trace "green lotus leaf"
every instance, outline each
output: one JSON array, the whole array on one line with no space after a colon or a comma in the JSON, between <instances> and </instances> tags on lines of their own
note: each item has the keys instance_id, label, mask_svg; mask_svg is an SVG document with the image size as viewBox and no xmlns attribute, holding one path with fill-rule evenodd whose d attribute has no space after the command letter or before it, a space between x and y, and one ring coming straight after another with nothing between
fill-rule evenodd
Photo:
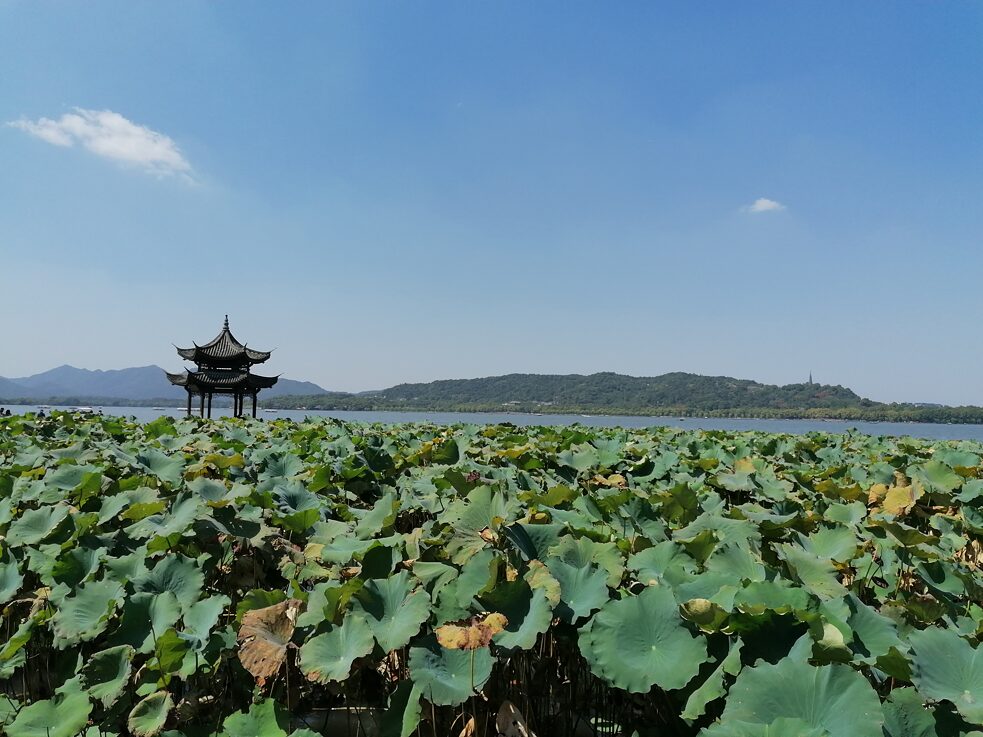
<instances>
[{"instance_id":1,"label":"green lotus leaf","mask_svg":"<svg viewBox=\"0 0 983 737\"><path fill-rule=\"evenodd\" d=\"M887 737L939 737L936 727L936 721L931 711L925 708L924 701L915 689L907 687L893 689L882 706L885 719L884 729Z\"/></svg>"},{"instance_id":2,"label":"green lotus leaf","mask_svg":"<svg viewBox=\"0 0 983 737\"><path fill-rule=\"evenodd\" d=\"M247 712L237 712L227 717L223 723L223 732L226 737L287 737L286 729L289 723L288 714L272 699L267 698L252 704Z\"/></svg>"},{"instance_id":3,"label":"green lotus leaf","mask_svg":"<svg viewBox=\"0 0 983 737\"><path fill-rule=\"evenodd\" d=\"M557 558L574 567L585 567L593 563L604 569L608 575L606 583L611 588L617 587L621 580L625 569L625 561L620 551L614 543L599 543L584 537L579 538L569 535L565 535L549 551L550 556Z\"/></svg>"},{"instance_id":4,"label":"green lotus leaf","mask_svg":"<svg viewBox=\"0 0 983 737\"><path fill-rule=\"evenodd\" d=\"M134 649L128 645L121 645L103 650L90 656L80 672L80 678L90 696L102 702L103 708L109 708L119 697L131 674Z\"/></svg>"},{"instance_id":5,"label":"green lotus leaf","mask_svg":"<svg viewBox=\"0 0 983 737\"><path fill-rule=\"evenodd\" d=\"M111 645L131 645L138 653L145 654L153 651L156 638L177 623L180 617L181 611L177 598L170 590L161 594L145 593L137 593L127 598L123 604L120 625L111 635L109 639Z\"/></svg>"},{"instance_id":6,"label":"green lotus leaf","mask_svg":"<svg viewBox=\"0 0 983 737\"><path fill-rule=\"evenodd\" d=\"M133 582L136 591L158 594L169 592L174 594L184 613L200 598L204 582L204 574L193 560L182 555L172 555L160 560L153 569L136 577Z\"/></svg>"},{"instance_id":7,"label":"green lotus leaf","mask_svg":"<svg viewBox=\"0 0 983 737\"><path fill-rule=\"evenodd\" d=\"M713 672L708 676L706 681L689 696L683 710L680 715L684 720L695 720L704 714L707 704L725 695L724 679L726 675L737 676L741 669L741 651L743 643L739 637L731 646L728 653Z\"/></svg>"},{"instance_id":8,"label":"green lotus leaf","mask_svg":"<svg viewBox=\"0 0 983 737\"><path fill-rule=\"evenodd\" d=\"M44 506L37 509L29 509L23 512L21 516L10 524L4 540L6 546L13 548L25 545L35 545L47 537L69 515L69 508L62 503L50 506Z\"/></svg>"},{"instance_id":9,"label":"green lotus leaf","mask_svg":"<svg viewBox=\"0 0 983 737\"><path fill-rule=\"evenodd\" d=\"M194 523L202 518L205 510L200 499L192 494L182 494L177 496L166 511L153 510L153 512L127 528L127 533L131 536L138 539L145 539L153 537L162 538L167 538L189 534Z\"/></svg>"},{"instance_id":10,"label":"green lotus leaf","mask_svg":"<svg viewBox=\"0 0 983 737\"><path fill-rule=\"evenodd\" d=\"M954 704L959 713L972 723L983 723L983 648L975 648L952 631L931 627L910 634L909 642L913 650L912 663L912 678L919 692L932 699L949 701Z\"/></svg>"},{"instance_id":11,"label":"green lotus leaf","mask_svg":"<svg viewBox=\"0 0 983 737\"><path fill-rule=\"evenodd\" d=\"M188 608L183 617L183 629L180 636L189 641L193 649L202 650L207 643L211 632L224 610L230 603L229 597L222 595L215 595L196 602Z\"/></svg>"},{"instance_id":12,"label":"green lotus leaf","mask_svg":"<svg viewBox=\"0 0 983 737\"><path fill-rule=\"evenodd\" d=\"M599 463L599 457L596 449L588 445L583 445L570 448L556 455L556 461L561 464L575 469L580 472L585 472L595 466Z\"/></svg>"},{"instance_id":13,"label":"green lotus leaf","mask_svg":"<svg viewBox=\"0 0 983 737\"><path fill-rule=\"evenodd\" d=\"M680 574L696 571L696 563L677 542L663 541L638 553L631 555L628 560L628 569L637 572L637 579L644 584L650 585L670 576L675 580L681 578Z\"/></svg>"},{"instance_id":14,"label":"green lotus leaf","mask_svg":"<svg viewBox=\"0 0 983 737\"><path fill-rule=\"evenodd\" d=\"M500 648L527 650L532 649L539 635L547 631L553 616L552 608L543 589L531 589L524 580L501 582L481 598L481 602L488 610L503 613L507 619L506 628L495 636L494 641Z\"/></svg>"},{"instance_id":15,"label":"green lotus leaf","mask_svg":"<svg viewBox=\"0 0 983 737\"><path fill-rule=\"evenodd\" d=\"M731 544L717 547L705 564L707 573L715 573L727 577L733 582L739 582L750 581L758 582L766 580L766 569L761 560L760 556L754 552L746 545Z\"/></svg>"},{"instance_id":16,"label":"green lotus leaf","mask_svg":"<svg viewBox=\"0 0 983 737\"><path fill-rule=\"evenodd\" d=\"M730 689L721 721L723 725L736 721L767 726L779 718L797 719L815 729L823 730L831 737L882 737L883 716L877 694L863 676L845 665L812 666L805 661L788 657L775 664L761 663L752 668L745 668Z\"/></svg>"},{"instance_id":17,"label":"green lotus leaf","mask_svg":"<svg viewBox=\"0 0 983 737\"><path fill-rule=\"evenodd\" d=\"M165 691L157 691L139 701L130 712L127 719L127 728L137 737L155 737L163 728L170 712L173 707L173 701L169 693Z\"/></svg>"},{"instance_id":18,"label":"green lotus leaf","mask_svg":"<svg viewBox=\"0 0 983 737\"><path fill-rule=\"evenodd\" d=\"M373 579L366 581L364 586L354 594L352 612L363 614L364 618L383 651L390 652L407 644L414 635L418 633L421 626L430 616L430 597L423 588L413 590L408 571L403 571L386 579Z\"/></svg>"},{"instance_id":19,"label":"green lotus leaf","mask_svg":"<svg viewBox=\"0 0 983 737\"><path fill-rule=\"evenodd\" d=\"M16 560L9 560L6 562L0 562L0 606L11 600L17 594L21 587L24 579L20 572Z\"/></svg>"},{"instance_id":20,"label":"green lotus leaf","mask_svg":"<svg viewBox=\"0 0 983 737\"><path fill-rule=\"evenodd\" d=\"M820 598L842 598L847 592L837 577L835 568L830 561L818 559L815 555L796 545L788 544L781 544L776 547L776 552L785 560L794 576L801 582L803 586Z\"/></svg>"},{"instance_id":21,"label":"green lotus leaf","mask_svg":"<svg viewBox=\"0 0 983 737\"><path fill-rule=\"evenodd\" d=\"M360 539L367 539L378 536L383 530L392 525L400 505L393 493L387 493L377 500L371 509L366 512L357 515L358 522L355 528L355 534Z\"/></svg>"},{"instance_id":22,"label":"green lotus leaf","mask_svg":"<svg viewBox=\"0 0 983 737\"><path fill-rule=\"evenodd\" d=\"M849 646L856 660L867 665L876 665L882 670L898 678L905 680L910 679L910 672L903 654L909 649L899 636L897 624L865 604L851 592L846 601L850 611L847 623L852 632L853 636Z\"/></svg>"},{"instance_id":23,"label":"green lotus leaf","mask_svg":"<svg viewBox=\"0 0 983 737\"><path fill-rule=\"evenodd\" d=\"M830 737L830 733L824 729L811 726L806 722L800 719L779 718L769 724L762 724L732 721L715 724L700 733L700 737Z\"/></svg>"},{"instance_id":24,"label":"green lotus leaf","mask_svg":"<svg viewBox=\"0 0 983 737\"><path fill-rule=\"evenodd\" d=\"M580 630L580 650L594 674L618 688L634 693L646 693L655 685L667 690L682 688L698 673L700 667L707 659L706 641L703 637L694 637L683 625L674 596L668 588L651 586L637 595L610 601Z\"/></svg>"},{"instance_id":25,"label":"green lotus leaf","mask_svg":"<svg viewBox=\"0 0 983 737\"><path fill-rule=\"evenodd\" d=\"M150 662L151 667L163 675L177 672L181 668L185 655L190 651L190 646L187 640L181 638L174 628L170 628L156 636L153 652L156 658Z\"/></svg>"},{"instance_id":26,"label":"green lotus leaf","mask_svg":"<svg viewBox=\"0 0 983 737\"><path fill-rule=\"evenodd\" d=\"M169 456L153 448L145 448L137 453L135 457L137 464L150 473L171 486L177 485L181 480L185 464L184 458L179 455Z\"/></svg>"},{"instance_id":27,"label":"green lotus leaf","mask_svg":"<svg viewBox=\"0 0 983 737\"><path fill-rule=\"evenodd\" d=\"M497 552L486 547L474 555L463 565L458 575L444 586L437 597L434 612L437 624L453 620L462 619L470 614L476 596L490 589L494 585L499 567L502 561Z\"/></svg>"},{"instance_id":28,"label":"green lotus leaf","mask_svg":"<svg viewBox=\"0 0 983 737\"><path fill-rule=\"evenodd\" d=\"M442 647L429 637L421 646L409 648L409 671L415 688L431 703L440 706L453 706L463 703L476 692L481 690L490 677L494 660L489 648L479 648L475 650L450 650Z\"/></svg>"},{"instance_id":29,"label":"green lotus leaf","mask_svg":"<svg viewBox=\"0 0 983 737\"><path fill-rule=\"evenodd\" d=\"M287 479L298 475L304 471L305 467L303 462L298 456L291 453L284 453L269 456L266 461L264 470L259 476L260 480L280 478Z\"/></svg>"},{"instance_id":30,"label":"green lotus leaf","mask_svg":"<svg viewBox=\"0 0 983 737\"><path fill-rule=\"evenodd\" d=\"M820 528L808 536L799 534L798 537L803 549L820 559L837 561L843 563L852 560L857 551L858 539L853 531L845 527Z\"/></svg>"},{"instance_id":31,"label":"green lotus leaf","mask_svg":"<svg viewBox=\"0 0 983 737\"><path fill-rule=\"evenodd\" d=\"M585 617L595 610L600 608L608 601L610 596L607 584L607 573L593 564L582 567L576 567L557 559L548 559L547 566L553 577L559 582L561 591L561 601L556 610L559 616L569 622L574 622L581 617Z\"/></svg>"},{"instance_id":32,"label":"green lotus leaf","mask_svg":"<svg viewBox=\"0 0 983 737\"><path fill-rule=\"evenodd\" d=\"M18 700L8 696L0 700L0 727L6 725L14 719L21 706Z\"/></svg>"},{"instance_id":33,"label":"green lotus leaf","mask_svg":"<svg viewBox=\"0 0 983 737\"><path fill-rule=\"evenodd\" d=\"M920 465L913 466L908 469L909 476L922 480L929 490L945 494L950 493L962 484L963 478L957 474L947 465L938 461L932 460Z\"/></svg>"},{"instance_id":34,"label":"green lotus leaf","mask_svg":"<svg viewBox=\"0 0 983 737\"><path fill-rule=\"evenodd\" d=\"M300 649L300 667L308 679L320 683L345 680L349 677L353 663L356 659L369 654L374 646L374 639L372 631L362 616L350 615L345 617L341 625L332 627L326 632L310 639Z\"/></svg>"},{"instance_id":35,"label":"green lotus leaf","mask_svg":"<svg viewBox=\"0 0 983 737\"><path fill-rule=\"evenodd\" d=\"M292 479L280 483L275 486L272 493L278 515L275 519L286 528L295 532L304 532L321 519L321 513L322 503L319 497L309 491L298 481Z\"/></svg>"},{"instance_id":36,"label":"green lotus leaf","mask_svg":"<svg viewBox=\"0 0 983 737\"><path fill-rule=\"evenodd\" d=\"M420 702L421 694L420 687L410 681L402 681L396 688L389 699L388 706L382 717L379 727L379 737L411 737L416 731L420 721L422 711Z\"/></svg>"},{"instance_id":37,"label":"green lotus leaf","mask_svg":"<svg viewBox=\"0 0 983 737\"><path fill-rule=\"evenodd\" d=\"M207 503L217 505L227 501L227 496L229 493L229 489L223 481L204 477L198 477L187 483L187 487Z\"/></svg>"},{"instance_id":38,"label":"green lotus leaf","mask_svg":"<svg viewBox=\"0 0 983 737\"><path fill-rule=\"evenodd\" d=\"M82 689L78 679L72 679L65 683L52 698L35 702L21 709L14 720L6 726L6 736L11 737L75 737L86 725L92 705L87 694Z\"/></svg>"},{"instance_id":39,"label":"green lotus leaf","mask_svg":"<svg viewBox=\"0 0 983 737\"><path fill-rule=\"evenodd\" d=\"M17 629L0 647L0 666L4 666L19 653L30 640L33 635L36 626L38 622L38 617L31 617L20 624Z\"/></svg>"},{"instance_id":40,"label":"green lotus leaf","mask_svg":"<svg viewBox=\"0 0 983 737\"><path fill-rule=\"evenodd\" d=\"M113 580L84 583L74 596L67 597L61 603L51 620L51 624L57 647L62 648L66 646L93 639L105 630L113 613L122 602L124 591L123 586Z\"/></svg>"},{"instance_id":41,"label":"green lotus leaf","mask_svg":"<svg viewBox=\"0 0 983 737\"><path fill-rule=\"evenodd\" d=\"M482 534L484 530L495 530L513 517L509 510L509 501L504 494L494 491L489 486L480 486L469 493L465 499L458 499L450 505L441 520L451 525L454 532L446 547L452 562L459 565L464 564L488 545Z\"/></svg>"}]
</instances>

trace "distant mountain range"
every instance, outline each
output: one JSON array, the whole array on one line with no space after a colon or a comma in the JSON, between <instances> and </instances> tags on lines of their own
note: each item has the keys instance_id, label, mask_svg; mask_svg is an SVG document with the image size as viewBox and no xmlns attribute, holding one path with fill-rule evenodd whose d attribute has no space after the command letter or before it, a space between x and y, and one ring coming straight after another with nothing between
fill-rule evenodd
<instances>
[{"instance_id":1,"label":"distant mountain range","mask_svg":"<svg viewBox=\"0 0 983 737\"><path fill-rule=\"evenodd\" d=\"M0 378L0 401L12 404L14 399L26 399L51 403L58 398L71 399L73 403L85 402L106 404L108 400L130 400L140 402L167 400L173 403L187 396L184 390L169 383L163 369L155 365L111 370L90 370L64 365L44 372L23 378ZM311 382L281 378L273 388L262 391L263 398L289 395L309 395L326 393L323 388Z\"/></svg>"}]
</instances>

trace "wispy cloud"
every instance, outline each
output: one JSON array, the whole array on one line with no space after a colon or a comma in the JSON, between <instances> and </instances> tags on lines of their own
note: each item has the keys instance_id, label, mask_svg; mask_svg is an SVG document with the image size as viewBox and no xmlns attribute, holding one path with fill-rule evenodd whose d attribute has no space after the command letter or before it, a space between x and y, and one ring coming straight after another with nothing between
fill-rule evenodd
<instances>
[{"instance_id":1,"label":"wispy cloud","mask_svg":"<svg viewBox=\"0 0 983 737\"><path fill-rule=\"evenodd\" d=\"M173 140L166 135L130 121L119 113L107 110L100 111L76 108L74 112L65 114L56 120L43 117L36 121L24 119L8 122L9 126L22 130L52 145L67 147L78 145L97 155L158 176L178 175L192 182L192 167Z\"/></svg>"},{"instance_id":2,"label":"wispy cloud","mask_svg":"<svg viewBox=\"0 0 983 737\"><path fill-rule=\"evenodd\" d=\"M749 213L760 213L782 211L786 209L786 206L779 202L768 198L759 198L750 205L743 207L741 211Z\"/></svg>"}]
</instances>

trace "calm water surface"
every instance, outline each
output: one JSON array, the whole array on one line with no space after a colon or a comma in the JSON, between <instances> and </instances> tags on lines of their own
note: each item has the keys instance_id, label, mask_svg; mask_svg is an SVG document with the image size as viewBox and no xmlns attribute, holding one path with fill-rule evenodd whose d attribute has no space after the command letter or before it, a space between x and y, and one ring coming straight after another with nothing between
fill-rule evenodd
<instances>
[{"instance_id":1,"label":"calm water surface","mask_svg":"<svg viewBox=\"0 0 983 737\"><path fill-rule=\"evenodd\" d=\"M580 424L592 427L619 427L636 428L658 426L735 431L753 430L774 433L801 434L814 431L838 433L853 429L872 435L911 436L932 439L963 439L983 441L983 425L795 420L700 418L569 415L509 413L396 412L354 411L280 410L276 412L259 411L258 416L266 419L283 418L302 420L307 417L331 417L353 422L384 423L429 422L440 424L471 423L479 424L508 423L519 425L563 425ZM103 414L131 417L146 422L166 414L176 417L185 415L182 408L155 409L146 407L102 407ZM37 406L7 406L14 413L35 412ZM213 416L228 416L231 408L213 408Z\"/></svg>"}]
</instances>

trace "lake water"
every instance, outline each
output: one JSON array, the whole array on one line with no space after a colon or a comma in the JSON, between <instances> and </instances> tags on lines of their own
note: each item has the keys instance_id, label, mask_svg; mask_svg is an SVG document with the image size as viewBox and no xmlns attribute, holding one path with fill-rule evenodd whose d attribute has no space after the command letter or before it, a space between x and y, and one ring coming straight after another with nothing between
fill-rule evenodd
<instances>
[{"instance_id":1,"label":"lake water","mask_svg":"<svg viewBox=\"0 0 983 737\"><path fill-rule=\"evenodd\" d=\"M932 439L965 439L983 441L983 425L798 420L651 417L592 415L569 415L510 413L395 412L357 411L279 410L275 413L260 411L257 416L267 419L282 418L301 420L307 417L331 417L353 422L384 423L429 422L440 424L471 423L479 424L510 423L517 425L563 425L580 424L592 427L619 427L635 428L657 426L670 426L685 429L706 429L736 431L750 430L777 433L801 434L814 431L840 433L853 429L872 435L911 436ZM155 409L146 407L102 407L103 414L131 417L146 422L163 415L183 416L184 408ZM10 405L6 407L14 413L35 412L38 407ZM213 408L213 416L228 416L231 408Z\"/></svg>"}]
</instances>

